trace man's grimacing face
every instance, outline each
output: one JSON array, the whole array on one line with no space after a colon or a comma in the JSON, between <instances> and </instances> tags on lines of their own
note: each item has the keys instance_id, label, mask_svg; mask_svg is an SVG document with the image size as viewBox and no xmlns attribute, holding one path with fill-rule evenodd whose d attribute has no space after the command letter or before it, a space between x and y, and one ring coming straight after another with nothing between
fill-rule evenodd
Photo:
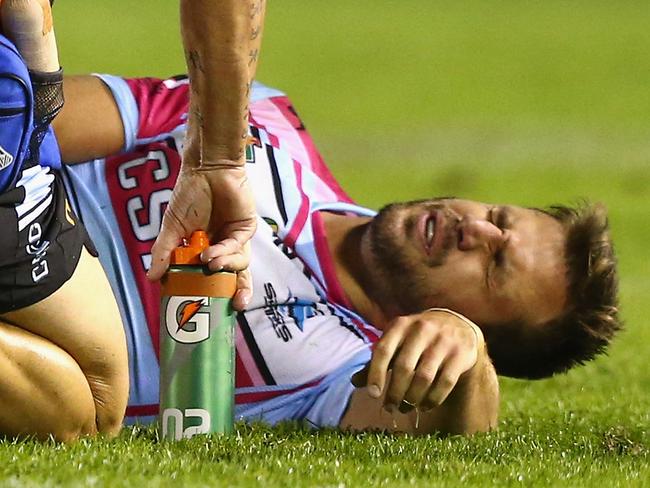
<instances>
[{"instance_id":1,"label":"man's grimacing face","mask_svg":"<svg viewBox=\"0 0 650 488\"><path fill-rule=\"evenodd\" d=\"M567 288L564 254L565 234L560 223L550 216L540 211L514 206L494 205L459 199L435 199L431 200L394 204L384 207L370 225L365 240L371 256L374 277L378 279L381 299L395 302L400 314L414 313L430 307L444 307L458 311L480 325L496 324L519 320L529 324L540 324L557 317L565 309Z\"/></svg>"}]
</instances>

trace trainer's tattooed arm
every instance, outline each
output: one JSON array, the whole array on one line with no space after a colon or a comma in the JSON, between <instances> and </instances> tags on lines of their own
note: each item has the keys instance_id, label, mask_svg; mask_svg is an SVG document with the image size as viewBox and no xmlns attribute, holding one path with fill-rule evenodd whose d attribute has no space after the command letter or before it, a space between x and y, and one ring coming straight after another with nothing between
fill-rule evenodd
<instances>
[{"instance_id":1,"label":"trainer's tattooed arm","mask_svg":"<svg viewBox=\"0 0 650 488\"><path fill-rule=\"evenodd\" d=\"M264 0L181 0L181 29L191 86L191 94L188 127L183 154L183 167L164 217L161 232L152 249L152 263L149 279L159 279L167 268L171 251L177 246L182 238L199 228L208 230L212 241L217 243L203 253L202 258L212 270L227 269L239 271L240 277L234 303L236 308L244 308L251 296L250 279L247 270L249 259L249 241L255 230L255 207L244 167L248 128L249 99L251 84L255 74L261 43L265 5Z\"/></svg>"}]
</instances>

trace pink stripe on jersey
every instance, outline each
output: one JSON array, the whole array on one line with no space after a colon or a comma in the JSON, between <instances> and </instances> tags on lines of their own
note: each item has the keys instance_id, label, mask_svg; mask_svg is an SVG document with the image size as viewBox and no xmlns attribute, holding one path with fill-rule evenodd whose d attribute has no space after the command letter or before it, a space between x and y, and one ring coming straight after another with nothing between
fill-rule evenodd
<instances>
[{"instance_id":1,"label":"pink stripe on jersey","mask_svg":"<svg viewBox=\"0 0 650 488\"><path fill-rule=\"evenodd\" d=\"M278 141L282 141L282 149L286 150L292 159L307 167L321 180L321 184L312 189L312 196L315 200L352 202L336 181L325 164L314 143L287 97L274 97L258 101L251 105L251 124L263 130L268 134L272 146L280 148Z\"/></svg>"},{"instance_id":2,"label":"pink stripe on jersey","mask_svg":"<svg viewBox=\"0 0 650 488\"><path fill-rule=\"evenodd\" d=\"M317 211L312 213L312 227L314 239L314 243L325 283L329 299L348 309L353 310L353 306L339 282L336 276L335 268L328 245L323 221L320 212Z\"/></svg>"},{"instance_id":3,"label":"pink stripe on jersey","mask_svg":"<svg viewBox=\"0 0 650 488\"><path fill-rule=\"evenodd\" d=\"M245 384L245 378L240 378L239 367L236 371L237 379L236 383L237 387L252 386L262 386L266 384L244 337L239 327L236 327L236 346L237 354L248 377L249 381Z\"/></svg>"},{"instance_id":4,"label":"pink stripe on jersey","mask_svg":"<svg viewBox=\"0 0 650 488\"><path fill-rule=\"evenodd\" d=\"M261 122L258 118L259 113L254 109L258 108L256 107L266 101L266 100L260 101L254 103L251 109L249 116L249 124L257 128L266 132L268 136L270 145L279 150L280 143L278 137L269 131L268 127Z\"/></svg>"},{"instance_id":5,"label":"pink stripe on jersey","mask_svg":"<svg viewBox=\"0 0 650 488\"><path fill-rule=\"evenodd\" d=\"M320 211L312 212L312 226L314 239L314 243L326 286L328 301L331 301L350 310L354 310L354 307L340 283L337 277L334 263L328 245L323 221ZM350 317L350 319L365 336L369 340L374 344L379 340L379 336L362 321Z\"/></svg>"},{"instance_id":6,"label":"pink stripe on jersey","mask_svg":"<svg viewBox=\"0 0 650 488\"><path fill-rule=\"evenodd\" d=\"M301 196L301 201L300 206L295 218L294 218L292 226L284 240L287 245L293 248L298 237L302 231L309 216L310 208L310 200L303 190L302 181L302 166L297 162L293 160L294 171L295 169L296 186Z\"/></svg>"},{"instance_id":7,"label":"pink stripe on jersey","mask_svg":"<svg viewBox=\"0 0 650 488\"><path fill-rule=\"evenodd\" d=\"M163 81L153 78L141 78L137 79L127 79L126 82L129 86L139 109L139 119L137 135L137 139L144 139L168 133L185 122L186 113L189 101L189 85L186 80L167 80Z\"/></svg>"},{"instance_id":8,"label":"pink stripe on jersey","mask_svg":"<svg viewBox=\"0 0 650 488\"><path fill-rule=\"evenodd\" d=\"M268 100L278 109L287 124L292 130L287 130L286 134L283 135L298 154L305 152L305 158L313 172L320 177L335 194L338 200L344 202L351 203L353 202L340 186L326 166L312 139L291 103L288 97L273 97Z\"/></svg>"}]
</instances>

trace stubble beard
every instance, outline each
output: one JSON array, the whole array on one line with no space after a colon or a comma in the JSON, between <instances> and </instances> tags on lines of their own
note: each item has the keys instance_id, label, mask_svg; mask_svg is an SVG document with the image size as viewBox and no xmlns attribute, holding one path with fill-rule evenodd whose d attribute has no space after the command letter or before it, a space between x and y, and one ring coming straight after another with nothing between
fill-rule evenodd
<instances>
[{"instance_id":1,"label":"stubble beard","mask_svg":"<svg viewBox=\"0 0 650 488\"><path fill-rule=\"evenodd\" d=\"M446 243L442 254L426 262L423 257L420 263L407 252L407 246L412 245L406 239L413 234L420 213L403 218L399 215L412 206L427 204L422 206L423 211L442 209L442 205L433 203L429 200L403 203L395 203L383 207L369 225L368 232L369 247L373 258L374 269L372 274L378 282L375 287L377 300L384 304L394 304L400 314L411 314L420 312L428 307L439 306L436 302L436 293L418 268L424 266L431 268L439 266L444 263L451 247Z\"/></svg>"}]
</instances>

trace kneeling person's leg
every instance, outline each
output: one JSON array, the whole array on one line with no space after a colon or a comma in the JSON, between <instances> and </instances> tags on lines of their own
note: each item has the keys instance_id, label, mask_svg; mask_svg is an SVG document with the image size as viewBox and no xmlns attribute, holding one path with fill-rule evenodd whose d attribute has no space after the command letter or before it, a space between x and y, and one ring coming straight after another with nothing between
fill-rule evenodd
<instances>
[{"instance_id":1,"label":"kneeling person's leg","mask_svg":"<svg viewBox=\"0 0 650 488\"><path fill-rule=\"evenodd\" d=\"M0 433L11 436L32 435L42 439L52 436L56 439L65 441L72 440L82 435L88 435L96 433L94 400L88 382L76 361L62 349L41 337L14 326L0 322L0 373L2 377L0 384Z\"/></svg>"},{"instance_id":2,"label":"kneeling person's leg","mask_svg":"<svg viewBox=\"0 0 650 488\"><path fill-rule=\"evenodd\" d=\"M93 399L92 426L77 430L79 434L99 432L114 434L120 429L128 397L128 362L124 332L118 308L101 264L83 248L87 237L84 229L66 202L64 189L59 176L48 167L33 165L20 170L15 186L0 194L0 222L4 231L0 234L0 321L31 333L24 338L37 336L76 362L86 384L77 385L82 391L89 390ZM20 412L29 401L30 391L42 387L54 406L71 400L57 412L61 425L78 424L78 413L74 398L48 387L42 380L47 377L48 369L36 375L24 361L24 353L11 354L11 346L3 348L6 360L14 363L6 372L0 368L0 390L12 387L11 373L22 374L26 382L33 381L32 389L14 390L13 406L3 404L11 412ZM6 424L8 434L19 432L44 435L53 421L45 418L52 411L43 411L43 425L29 421L22 429ZM62 391L80 379L74 367L68 365L67 372L73 376L60 378ZM58 368L54 363L51 371L52 385L56 384ZM42 357L45 363L55 355ZM36 411L31 418L36 419L40 416ZM45 400L39 405L48 405Z\"/></svg>"},{"instance_id":3,"label":"kneeling person's leg","mask_svg":"<svg viewBox=\"0 0 650 488\"><path fill-rule=\"evenodd\" d=\"M58 416L63 424L77 422L76 399L63 389L69 389L79 392L81 403L87 407L83 391L89 391L93 400L92 411L86 411L85 415L91 414L93 425L85 423L79 434L105 433L116 434L121 426L128 398L128 362L125 337L117 305L99 261L84 250L73 275L64 285L51 295L38 303L4 315L4 320L38 337L34 347L45 347L44 341L51 353L42 360L51 363L50 376L45 372L38 376L31 374L29 367L22 365L19 355L14 356L8 355L7 360L14 361L14 368L22 369L22 374L33 382L30 388L43 388L42 395L49 394L53 403L66 403L59 412L48 412ZM31 432L41 434L44 428L33 423ZM19 398L14 408L19 407L22 401L30 401L25 397ZM44 419L44 425L50 425L53 419ZM59 376L58 371L62 367L61 374L67 377ZM29 387L24 394L29 396ZM61 387L55 388L58 381Z\"/></svg>"}]
</instances>

